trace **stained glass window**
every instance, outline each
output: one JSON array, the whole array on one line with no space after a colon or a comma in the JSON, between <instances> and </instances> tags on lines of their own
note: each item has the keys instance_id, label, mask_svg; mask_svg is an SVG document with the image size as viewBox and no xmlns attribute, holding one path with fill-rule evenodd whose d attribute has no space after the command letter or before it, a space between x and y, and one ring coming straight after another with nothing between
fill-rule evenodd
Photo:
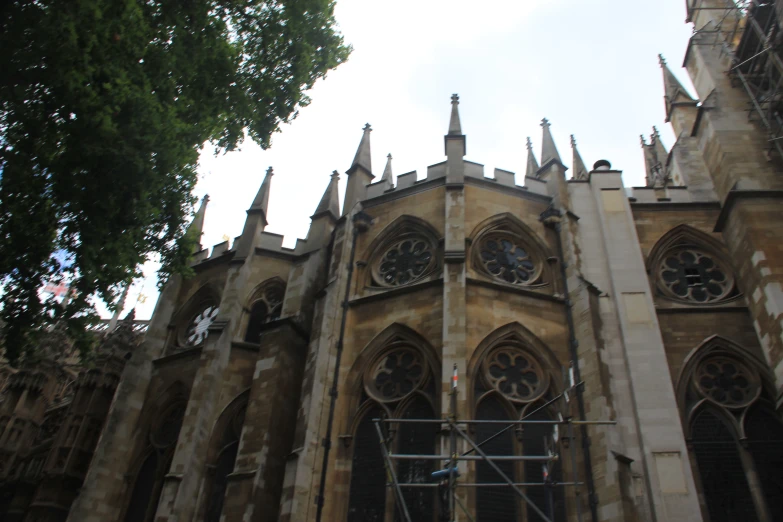
<instances>
[{"instance_id":1,"label":"stained glass window","mask_svg":"<svg viewBox=\"0 0 783 522\"><path fill-rule=\"evenodd\" d=\"M527 249L517 244L516 240L510 235L492 235L483 240L480 245L480 259L487 272L496 278L508 283L522 285L534 283L537 277L538 269L537 264Z\"/></svg>"},{"instance_id":2,"label":"stained glass window","mask_svg":"<svg viewBox=\"0 0 783 522\"><path fill-rule=\"evenodd\" d=\"M399 286L413 282L421 278L432 267L434 258L431 246L424 238L412 237L398 242L387 249L381 258L377 269L378 275L382 284L388 286Z\"/></svg>"},{"instance_id":3,"label":"stained glass window","mask_svg":"<svg viewBox=\"0 0 783 522\"><path fill-rule=\"evenodd\" d=\"M673 296L682 299L702 303L717 301L724 298L731 292L733 284L725 269L711 256L701 251L694 249L683 249L669 253L664 259L660 266L660 277L663 285Z\"/></svg>"}]
</instances>

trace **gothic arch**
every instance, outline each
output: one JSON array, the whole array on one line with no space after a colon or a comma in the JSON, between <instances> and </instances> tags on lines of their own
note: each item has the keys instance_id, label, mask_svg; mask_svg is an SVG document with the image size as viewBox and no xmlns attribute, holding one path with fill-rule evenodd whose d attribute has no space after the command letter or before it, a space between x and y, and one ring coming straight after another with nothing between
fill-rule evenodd
<instances>
[{"instance_id":1,"label":"gothic arch","mask_svg":"<svg viewBox=\"0 0 783 522\"><path fill-rule=\"evenodd\" d=\"M202 488L201 506L201 520L208 522L218 521L222 512L228 475L234 471L249 393L249 388L243 392L237 395L222 411L215 422L210 439L205 462L206 471Z\"/></svg>"},{"instance_id":2,"label":"gothic arch","mask_svg":"<svg viewBox=\"0 0 783 522\"><path fill-rule=\"evenodd\" d=\"M440 375L440 357L429 342L417 332L411 328L403 324L395 322L388 326L374 337L357 356L346 376L346 388L354 399L359 399L364 384L363 375L368 366L384 351L390 350L399 345L409 345L417 348L425 359L430 370L436 377ZM351 411L356 409L352 406ZM354 402L353 406L358 406Z\"/></svg>"},{"instance_id":3,"label":"gothic arch","mask_svg":"<svg viewBox=\"0 0 783 522\"><path fill-rule=\"evenodd\" d=\"M739 437L744 437L744 430L742 426L742 420L747 409L758 401L771 400L775 397L774 376L766 363L755 354L730 339L718 335L714 335L707 338L689 352L684 360L677 379L676 393L683 420L683 425L687 438L689 435L691 422L700 411L707 406L716 411L734 426ZM757 386L757 393L743 404L729 405L728 410L738 414L731 415L722 405L707 398L703 392L694 388L694 382L698 369L710 358L733 360L746 366L751 373L752 384Z\"/></svg>"},{"instance_id":4,"label":"gothic arch","mask_svg":"<svg viewBox=\"0 0 783 522\"><path fill-rule=\"evenodd\" d=\"M392 417L433 418L436 414L436 404L439 388L436 381L440 375L440 360L430 344L411 328L394 322L377 335L360 353L347 373L345 384L349 403L346 411L353 412L345 420L347 433L343 436L344 448L343 457L345 466L350 466L351 474L346 502L347 520L353 522L368 520L391 520L393 516L393 504L387 492L383 461L380 455L380 444L372 418L380 416ZM394 438L392 443L399 453L425 454L434 453L437 436L437 425L399 423L388 427ZM426 490L404 492L405 498L415 520L434 520L434 491ZM399 473L410 481L417 481L433 472L431 461L396 463Z\"/></svg>"},{"instance_id":5,"label":"gothic arch","mask_svg":"<svg viewBox=\"0 0 783 522\"><path fill-rule=\"evenodd\" d=\"M553 257L549 248L534 230L513 214L503 213L484 220L475 227L469 236L470 250L470 266L477 273L486 278L506 284L512 284L530 288L554 290L555 273L549 260ZM507 261L512 253L517 260L512 267Z\"/></svg>"},{"instance_id":6,"label":"gothic arch","mask_svg":"<svg viewBox=\"0 0 783 522\"><path fill-rule=\"evenodd\" d=\"M287 284L279 276L274 276L255 287L246 300L241 326L242 338L247 342L257 342L262 330L263 324L280 318Z\"/></svg>"},{"instance_id":7,"label":"gothic arch","mask_svg":"<svg viewBox=\"0 0 783 522\"><path fill-rule=\"evenodd\" d=\"M164 390L153 403L145 416L149 420L139 427L144 436L139 439L144 442L137 450L137 454L130 469L130 480L122 518L126 522L150 522L154 516L162 489L163 479L169 469L184 418L188 398L187 389L181 381L175 381Z\"/></svg>"},{"instance_id":8,"label":"gothic arch","mask_svg":"<svg viewBox=\"0 0 783 522\"><path fill-rule=\"evenodd\" d=\"M474 417L478 420L551 420L558 417L554 406L539 410L560 388L561 366L555 354L534 334L516 321L496 329L482 340L469 361L467 372ZM501 437L491 438L498 430L498 425L478 424L473 427L477 441L489 440L485 450L490 455L524 454L531 455L545 455L544 440L552 437L554 428L551 424L526 424L507 431ZM473 494L478 521L512 521L535 519L533 508L520 500L507 488L480 487ZM515 462L503 461L500 468L517 482L540 483L545 481L541 464L533 461ZM496 472L483 462L476 462L475 467L475 483L492 483L500 481ZM528 486L526 494L539 509L545 504L544 488ZM565 499L560 490L555 495L555 521L565 520ZM552 461L549 471L555 480L562 480L562 464Z\"/></svg>"},{"instance_id":9,"label":"gothic arch","mask_svg":"<svg viewBox=\"0 0 783 522\"><path fill-rule=\"evenodd\" d=\"M732 264L722 243L708 234L686 224L681 224L666 232L651 249L646 260L646 267L652 287L658 295L663 296L671 300L693 304L717 304L735 300L741 295L737 292ZM700 287L698 296L688 287ZM667 266L668 262L673 262L677 266ZM698 281L694 285L687 281Z\"/></svg>"},{"instance_id":10,"label":"gothic arch","mask_svg":"<svg viewBox=\"0 0 783 522\"><path fill-rule=\"evenodd\" d=\"M520 323L515 321L498 328L486 336L479 344L473 353L468 364L467 373L472 383L476 380L482 360L486 357L487 353L496 347L505 343L517 345L534 356L550 377L550 385L554 391L561 389L560 382L562 365L552 350L532 332Z\"/></svg>"},{"instance_id":11,"label":"gothic arch","mask_svg":"<svg viewBox=\"0 0 783 522\"><path fill-rule=\"evenodd\" d=\"M774 409L775 388L773 375L766 363L753 353L730 340L719 336L711 336L689 353L678 376L676 392L700 494L705 500L703 506L714 522L737 520L754 520L767 510L772 521L783 517L783 506L779 501L783 493L783 485L779 480L779 470L783 463L783 422ZM758 476L761 487L749 487L748 476Z\"/></svg>"},{"instance_id":12,"label":"gothic arch","mask_svg":"<svg viewBox=\"0 0 783 522\"><path fill-rule=\"evenodd\" d=\"M433 226L423 219L409 215L402 215L391 222L373 239L363 253L359 262L363 269L359 279L366 288L386 289L438 278L441 264L441 235ZM397 260L405 256L406 263L403 267Z\"/></svg>"}]
</instances>

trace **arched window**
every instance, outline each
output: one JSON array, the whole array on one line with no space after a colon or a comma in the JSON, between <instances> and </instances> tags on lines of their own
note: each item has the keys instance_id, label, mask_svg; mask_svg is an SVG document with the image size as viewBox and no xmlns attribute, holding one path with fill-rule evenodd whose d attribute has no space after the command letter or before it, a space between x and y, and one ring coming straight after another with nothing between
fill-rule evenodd
<instances>
[{"instance_id":1,"label":"arched window","mask_svg":"<svg viewBox=\"0 0 783 522\"><path fill-rule=\"evenodd\" d=\"M220 449L210 472L211 476L207 488L207 502L205 522L219 522L222 513L228 481L228 476L233 473L238 452L240 436L245 416L247 403L244 399L230 407L228 414L228 421L218 424L223 431L220 437Z\"/></svg>"},{"instance_id":2,"label":"arched window","mask_svg":"<svg viewBox=\"0 0 783 522\"><path fill-rule=\"evenodd\" d=\"M474 396L477 402L476 420L510 420L551 421L552 417L547 409L539 409L551 396L549 374L538 359L519 338L512 334L502 337L483 353L474 380ZM545 484L562 480L560 462L556 460L494 461L503 473L522 488L531 503L524 502L488 462L479 459L476 465L476 482L494 485L476 487L476 515L479 522L538 522L542 520L536 509L548 514L553 521L565 521L566 517L563 488ZM553 424L528 423L500 432L508 425L498 424L476 424L474 439L488 455L505 455L546 456L553 447Z\"/></svg>"},{"instance_id":3,"label":"arched window","mask_svg":"<svg viewBox=\"0 0 783 522\"><path fill-rule=\"evenodd\" d=\"M401 216L387 226L373 241L365 255L365 261L369 269L366 273L366 286L378 289L398 287L424 281L432 277L437 277L439 264L439 235L432 226L420 219L410 216Z\"/></svg>"},{"instance_id":4,"label":"arched window","mask_svg":"<svg viewBox=\"0 0 783 522\"><path fill-rule=\"evenodd\" d=\"M146 456L137 472L125 516L125 522L150 522L154 517L162 490L163 479L169 469L184 417L186 403L182 401L169 406L154 422L149 433L149 439L150 443L145 452Z\"/></svg>"},{"instance_id":5,"label":"arched window","mask_svg":"<svg viewBox=\"0 0 783 522\"><path fill-rule=\"evenodd\" d=\"M481 275L495 281L506 284L540 289L547 286L552 280L551 266L546 262L548 256L546 248L531 229L512 214L503 214L494 217L478 225L472 235L471 260L471 268Z\"/></svg>"},{"instance_id":6,"label":"arched window","mask_svg":"<svg viewBox=\"0 0 783 522\"><path fill-rule=\"evenodd\" d=\"M365 367L362 376L364 383L359 416L356 420L352 444L353 451L348 513L348 522L390 522L400 519L398 506L387 505L386 471L374 418L388 417L388 411L394 418L432 419L436 416L433 404L434 388L431 376L431 366L418 347L401 338L393 338ZM389 430L391 451L401 454L435 454L438 424L400 423ZM434 522L436 514L436 491L432 488L410 488L403 488L403 498L413 521ZM434 460L402 460L395 462L398 480L403 483L430 483Z\"/></svg>"},{"instance_id":7,"label":"arched window","mask_svg":"<svg viewBox=\"0 0 783 522\"><path fill-rule=\"evenodd\" d=\"M695 461L705 510L709 513L710 522L773 520L783 520L783 482L780 471L783 461L783 423L773 407L774 386L770 384L773 380L765 364L743 348L719 337L713 337L687 357L678 386L678 395L688 421L690 447ZM760 487L749 487L755 479Z\"/></svg>"},{"instance_id":8,"label":"arched window","mask_svg":"<svg viewBox=\"0 0 783 522\"><path fill-rule=\"evenodd\" d=\"M248 323L245 335L245 342L258 343L264 324L280 318L285 290L285 285L276 278L262 284L256 292L250 309Z\"/></svg>"},{"instance_id":9,"label":"arched window","mask_svg":"<svg viewBox=\"0 0 783 522\"><path fill-rule=\"evenodd\" d=\"M653 285L659 295L677 302L700 305L724 302L738 296L731 266L720 243L706 234L686 225L681 225L671 230L660 239L650 252L647 264Z\"/></svg>"}]
</instances>

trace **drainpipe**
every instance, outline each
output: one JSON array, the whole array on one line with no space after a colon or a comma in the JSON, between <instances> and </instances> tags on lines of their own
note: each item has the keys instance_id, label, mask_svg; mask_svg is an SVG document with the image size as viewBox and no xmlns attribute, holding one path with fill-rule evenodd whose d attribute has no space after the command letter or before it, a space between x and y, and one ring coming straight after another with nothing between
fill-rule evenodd
<instances>
[{"instance_id":1,"label":"drainpipe","mask_svg":"<svg viewBox=\"0 0 783 522\"><path fill-rule=\"evenodd\" d=\"M575 334L572 306L568 286L566 269L567 265L564 258L561 233L562 213L558 208L550 207L540 215L540 220L548 227L555 231L557 239L557 246L561 276L565 298L565 312L569 335L569 351L574 374L574 383L580 421L585 421L586 417L583 393L583 386L577 386L581 381L577 350L578 344ZM590 441L586 425L580 424L580 430L585 466L586 483L588 492L588 499L592 520L598 522L597 500L595 492L595 486L592 468L590 448Z\"/></svg>"},{"instance_id":2,"label":"drainpipe","mask_svg":"<svg viewBox=\"0 0 783 522\"><path fill-rule=\"evenodd\" d=\"M340 330L336 350L335 363L330 393L330 405L326 433L322 443L324 451L318 495L316 499L317 505L316 522L321 522L323 508L325 500L324 496L326 483L328 460L331 447L331 442L335 409L338 395L338 389L339 375L344 338L353 272L356 246L359 233L366 231L371 224L372 218L362 210L352 217L352 223L354 228L350 254L350 259L347 269L347 273L345 293L342 305L342 313Z\"/></svg>"}]
</instances>

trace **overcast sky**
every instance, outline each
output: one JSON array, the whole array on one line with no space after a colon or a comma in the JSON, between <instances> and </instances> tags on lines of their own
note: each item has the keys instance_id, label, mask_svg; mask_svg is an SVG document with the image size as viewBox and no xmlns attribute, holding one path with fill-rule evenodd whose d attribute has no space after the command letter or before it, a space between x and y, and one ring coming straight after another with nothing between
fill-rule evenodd
<instances>
[{"instance_id":1,"label":"overcast sky","mask_svg":"<svg viewBox=\"0 0 783 522\"><path fill-rule=\"evenodd\" d=\"M248 208L269 165L274 167L267 231L285 234L285 247L306 236L310 219L334 169L342 173L350 166L366 122L371 124L373 173L380 177L388 153L392 153L394 176L415 170L422 179L428 165L444 161L443 136L447 131L451 93L459 93L462 130L467 136L467 160L485 164L485 176L492 176L495 167L517 173L517 184L523 184L526 159L525 137L531 137L540 160L540 119L546 117L565 165L571 166L570 134L574 134L588 169L597 159L608 159L623 175L626 187L644 184L644 164L638 134L649 135L656 124L668 149L674 136L665 119L662 80L657 55L663 53L674 73L695 96L682 63L690 33L683 0L612 1L606 0L553 0L531 1L337 0L336 17L341 32L354 49L348 61L319 82L309 94L313 102L272 138L272 147L266 151L247 141L240 151L217 157L207 148L202 155L196 195L210 194L202 245L210 246L240 234ZM145 266L146 280L132 287L125 309L136 306L138 319L149 319L157 299L155 265ZM340 185L341 200L346 179L343 174Z\"/></svg>"}]
</instances>

